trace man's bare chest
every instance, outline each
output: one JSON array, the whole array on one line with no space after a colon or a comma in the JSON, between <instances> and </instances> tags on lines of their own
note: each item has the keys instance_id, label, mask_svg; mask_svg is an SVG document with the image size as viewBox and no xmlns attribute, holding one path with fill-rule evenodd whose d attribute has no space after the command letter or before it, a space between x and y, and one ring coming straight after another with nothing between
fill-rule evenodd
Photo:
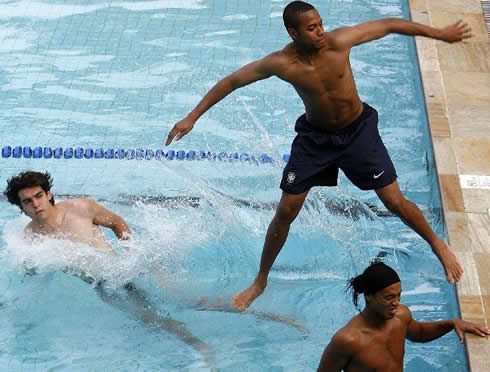
<instances>
[{"instance_id":1,"label":"man's bare chest","mask_svg":"<svg viewBox=\"0 0 490 372\"><path fill-rule=\"evenodd\" d=\"M353 368L352 371L361 370L390 371L391 372L401 371L403 367L403 362L405 338L402 330L394 330L390 332L382 332L376 335L373 335L364 339L361 351L352 359L352 367L356 366L361 369Z\"/></svg>"},{"instance_id":2,"label":"man's bare chest","mask_svg":"<svg viewBox=\"0 0 490 372\"><path fill-rule=\"evenodd\" d=\"M350 67L347 65L339 63L340 64L314 64L316 65L299 64L290 70L286 76L285 80L292 84L296 89L306 93L312 93L319 94L338 89L344 85L347 79L352 78Z\"/></svg>"}]
</instances>

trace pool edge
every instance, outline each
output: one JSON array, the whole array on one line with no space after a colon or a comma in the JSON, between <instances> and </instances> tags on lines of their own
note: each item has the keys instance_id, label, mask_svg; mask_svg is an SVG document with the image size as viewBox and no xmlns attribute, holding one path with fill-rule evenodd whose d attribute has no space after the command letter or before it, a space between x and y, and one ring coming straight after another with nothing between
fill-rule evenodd
<instances>
[{"instance_id":1,"label":"pool edge","mask_svg":"<svg viewBox=\"0 0 490 372\"><path fill-rule=\"evenodd\" d=\"M490 210L490 190L481 188L461 188L460 176L469 174L481 176L489 175L489 165L490 131L484 119L473 121L478 115L490 118L490 98L485 88L490 80L490 73L485 53L490 45L480 0L451 0L442 4L437 0L408 0L411 16L414 21L439 27L458 19L466 20L473 29L473 37L464 43L452 44L416 37L417 54L420 68L432 142L442 202L443 216L450 243L456 254L463 263L465 272L462 281L457 284L456 293L462 318L490 327L490 246L489 242ZM486 372L490 363L490 339L467 335L466 340L466 351L471 372Z\"/></svg>"}]
</instances>

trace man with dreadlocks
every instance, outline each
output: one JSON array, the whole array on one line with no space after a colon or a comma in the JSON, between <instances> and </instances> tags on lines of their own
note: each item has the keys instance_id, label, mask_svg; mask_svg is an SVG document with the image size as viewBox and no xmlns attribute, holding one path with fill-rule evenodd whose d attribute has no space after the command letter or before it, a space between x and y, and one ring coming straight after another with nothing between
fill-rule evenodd
<instances>
[{"instance_id":1,"label":"man with dreadlocks","mask_svg":"<svg viewBox=\"0 0 490 372\"><path fill-rule=\"evenodd\" d=\"M484 337L490 334L489 330L478 325L458 319L429 322L418 322L413 319L409 309L400 303L402 288L399 276L394 270L382 262L375 261L360 275L349 280L348 290L352 291L354 305L358 308L358 298L360 294L364 295L366 306L360 313L350 320L348 324L338 331L324 350L319 366L317 371L327 371L331 372L340 371L363 371L394 372L403 370L404 343L406 338L414 342L428 342L439 338L454 329L462 344L464 340L464 333L469 332L479 336Z\"/></svg>"}]
</instances>

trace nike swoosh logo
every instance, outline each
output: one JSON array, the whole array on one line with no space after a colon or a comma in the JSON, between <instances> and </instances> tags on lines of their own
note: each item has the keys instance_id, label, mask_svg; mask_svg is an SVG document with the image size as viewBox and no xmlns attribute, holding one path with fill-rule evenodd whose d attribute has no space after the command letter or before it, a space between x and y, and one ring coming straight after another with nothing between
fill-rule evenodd
<instances>
[{"instance_id":1,"label":"nike swoosh logo","mask_svg":"<svg viewBox=\"0 0 490 372\"><path fill-rule=\"evenodd\" d=\"M379 178L384 172L383 170L382 172L377 175L375 173L373 176L374 180L375 179Z\"/></svg>"}]
</instances>

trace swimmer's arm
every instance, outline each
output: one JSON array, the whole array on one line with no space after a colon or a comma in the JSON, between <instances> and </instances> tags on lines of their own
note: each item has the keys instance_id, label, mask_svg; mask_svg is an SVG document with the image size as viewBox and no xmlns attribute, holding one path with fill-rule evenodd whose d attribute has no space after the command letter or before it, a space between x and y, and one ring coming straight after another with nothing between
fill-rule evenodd
<instances>
[{"instance_id":1,"label":"swimmer's arm","mask_svg":"<svg viewBox=\"0 0 490 372\"><path fill-rule=\"evenodd\" d=\"M123 218L103 207L99 204L92 200L86 199L89 206L89 210L95 225L103 226L111 229L119 240L129 240L132 232L129 227L126 223Z\"/></svg>"},{"instance_id":2,"label":"swimmer's arm","mask_svg":"<svg viewBox=\"0 0 490 372\"><path fill-rule=\"evenodd\" d=\"M428 342L439 338L454 329L462 344L464 341L464 333L468 332L483 337L488 336L490 332L489 330L476 324L458 319L445 320L432 322L418 322L413 319L409 310L407 309L409 313L409 322L407 330L407 338L414 342Z\"/></svg>"},{"instance_id":3,"label":"swimmer's arm","mask_svg":"<svg viewBox=\"0 0 490 372\"><path fill-rule=\"evenodd\" d=\"M336 36L334 40L344 47L350 47L358 45L381 38L391 33L395 33L413 36L422 36L445 41L451 43L461 41L472 36L471 29L468 24L460 20L456 23L443 28L436 28L418 23L398 18L387 18L383 19L370 21L350 27L343 27L333 31L332 34Z\"/></svg>"},{"instance_id":4,"label":"swimmer's arm","mask_svg":"<svg viewBox=\"0 0 490 372\"><path fill-rule=\"evenodd\" d=\"M268 78L276 74L278 70L278 63L280 63L280 58L276 52L264 58L248 64L224 78L211 88L194 109L188 114L186 118L176 123L169 133L166 143L168 146L176 136L178 141L186 134L191 131L196 121L207 111L213 106L235 90L254 82Z\"/></svg>"},{"instance_id":5,"label":"swimmer's arm","mask_svg":"<svg viewBox=\"0 0 490 372\"><path fill-rule=\"evenodd\" d=\"M352 336L341 330L335 334L330 342L326 347L322 355L317 371L320 372L339 372L347 368L354 353L354 347L356 340Z\"/></svg>"}]
</instances>

